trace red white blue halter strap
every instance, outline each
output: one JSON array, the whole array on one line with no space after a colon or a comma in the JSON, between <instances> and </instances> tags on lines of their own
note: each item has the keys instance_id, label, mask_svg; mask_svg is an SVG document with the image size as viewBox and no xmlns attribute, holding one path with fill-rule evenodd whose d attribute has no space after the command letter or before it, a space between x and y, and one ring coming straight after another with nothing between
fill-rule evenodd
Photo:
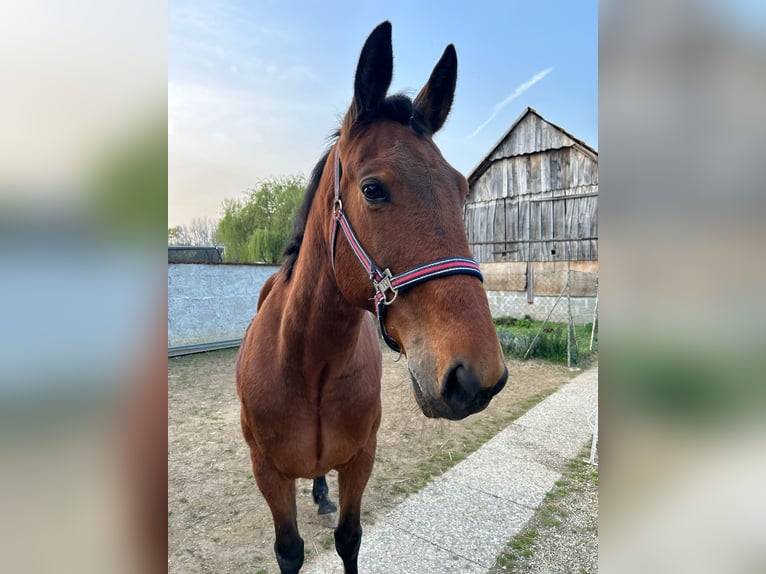
<instances>
[{"instance_id":1,"label":"red white blue halter strap","mask_svg":"<svg viewBox=\"0 0 766 574\"><path fill-rule=\"evenodd\" d=\"M334 267L336 237L338 228L342 230L357 258L369 276L375 291L374 301L381 334L387 345L395 352L401 352L400 346L387 332L384 321L385 308L395 301L399 293L430 280L457 274L465 274L474 276L483 281L479 265L475 260L463 257L451 257L439 259L416 266L404 272L394 276L388 267L383 270L375 263L362 246L352 228L342 206L340 183L340 160L336 145L334 152L334 196L333 213L334 221L331 242L331 260Z\"/></svg>"}]
</instances>

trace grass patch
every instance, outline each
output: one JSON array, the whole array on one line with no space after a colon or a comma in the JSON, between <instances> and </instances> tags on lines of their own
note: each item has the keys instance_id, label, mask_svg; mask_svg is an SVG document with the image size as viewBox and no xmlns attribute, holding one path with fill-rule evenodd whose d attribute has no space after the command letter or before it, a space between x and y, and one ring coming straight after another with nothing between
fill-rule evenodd
<instances>
[{"instance_id":1,"label":"grass patch","mask_svg":"<svg viewBox=\"0 0 766 574\"><path fill-rule=\"evenodd\" d=\"M497 559L497 565L505 569L512 568L515 561L522 557L529 557L534 556L533 545L538 536L538 531L534 529L530 529L520 534L508 543L507 550Z\"/></svg>"},{"instance_id":2,"label":"grass patch","mask_svg":"<svg viewBox=\"0 0 766 574\"><path fill-rule=\"evenodd\" d=\"M535 342L529 356L559 362L567 362L567 323L545 323L531 320L528 316L521 319L502 317L494 320L499 340L504 351L507 355L522 359L530 347ZM589 351L592 323L582 325L575 325L571 349L572 364L582 364L596 351L598 339L598 331L594 337L594 351ZM539 331L539 337L535 339Z\"/></svg>"},{"instance_id":3,"label":"grass patch","mask_svg":"<svg viewBox=\"0 0 766 574\"><path fill-rule=\"evenodd\" d=\"M391 494L395 496L400 494L404 494L407 493L407 489L399 484L393 484L390 489Z\"/></svg>"},{"instance_id":4,"label":"grass patch","mask_svg":"<svg viewBox=\"0 0 766 574\"><path fill-rule=\"evenodd\" d=\"M258 554L257 554L253 556L252 561L257 565L263 563L265 559L262 555ZM255 574L268 574L268 573L267 569L263 567L259 567L255 572Z\"/></svg>"},{"instance_id":5,"label":"grass patch","mask_svg":"<svg viewBox=\"0 0 766 574\"><path fill-rule=\"evenodd\" d=\"M323 549L328 550L334 547L335 543L333 534L328 536L325 536L321 541L321 545Z\"/></svg>"}]
</instances>

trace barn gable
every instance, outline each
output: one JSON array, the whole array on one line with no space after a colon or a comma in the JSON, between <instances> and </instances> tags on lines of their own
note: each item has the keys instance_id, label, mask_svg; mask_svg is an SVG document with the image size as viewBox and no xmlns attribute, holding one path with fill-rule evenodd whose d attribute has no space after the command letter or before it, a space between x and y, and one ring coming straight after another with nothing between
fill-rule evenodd
<instances>
[{"instance_id":1,"label":"barn gable","mask_svg":"<svg viewBox=\"0 0 766 574\"><path fill-rule=\"evenodd\" d=\"M593 261L598 259L597 244L598 153L594 149L556 125L546 120L534 109L527 108L468 177L469 187L464 217L469 244L476 259L482 263L504 262Z\"/></svg>"},{"instance_id":2,"label":"barn gable","mask_svg":"<svg viewBox=\"0 0 766 574\"><path fill-rule=\"evenodd\" d=\"M565 130L543 118L534 108L527 107L471 173L468 177L469 186L475 181L496 161L516 156L521 156L556 149L573 147L597 162L598 154L592 147L570 134Z\"/></svg>"}]
</instances>

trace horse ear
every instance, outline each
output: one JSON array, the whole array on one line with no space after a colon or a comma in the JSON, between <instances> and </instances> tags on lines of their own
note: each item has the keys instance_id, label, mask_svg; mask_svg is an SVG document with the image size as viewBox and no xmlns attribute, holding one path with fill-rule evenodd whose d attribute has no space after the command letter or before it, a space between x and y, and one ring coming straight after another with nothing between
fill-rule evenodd
<instances>
[{"instance_id":1,"label":"horse ear","mask_svg":"<svg viewBox=\"0 0 766 574\"><path fill-rule=\"evenodd\" d=\"M450 111L454 97L457 77L457 57L454 45L449 44L435 67L428 81L414 100L414 106L421 114L426 126L432 134L437 132L443 125Z\"/></svg>"},{"instance_id":2,"label":"horse ear","mask_svg":"<svg viewBox=\"0 0 766 574\"><path fill-rule=\"evenodd\" d=\"M367 39L362 49L356 71L354 89L354 98L352 108L356 119L366 112L376 110L383 102L392 79L393 67L393 59L391 37L391 25L390 21L384 21L373 30Z\"/></svg>"}]
</instances>

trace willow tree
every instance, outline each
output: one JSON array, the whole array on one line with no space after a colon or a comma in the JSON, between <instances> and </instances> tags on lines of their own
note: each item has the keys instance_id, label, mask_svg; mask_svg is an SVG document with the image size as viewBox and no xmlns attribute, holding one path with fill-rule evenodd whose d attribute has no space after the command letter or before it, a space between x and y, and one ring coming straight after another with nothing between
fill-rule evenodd
<instances>
[{"instance_id":1,"label":"willow tree","mask_svg":"<svg viewBox=\"0 0 766 574\"><path fill-rule=\"evenodd\" d=\"M241 199L226 199L223 205L223 216L218 225L216 239L225 246L224 259L229 262L258 262L275 264L280 262L282 250L292 231L293 220L304 194L306 182L302 176L287 176L267 179L260 182Z\"/></svg>"}]
</instances>

